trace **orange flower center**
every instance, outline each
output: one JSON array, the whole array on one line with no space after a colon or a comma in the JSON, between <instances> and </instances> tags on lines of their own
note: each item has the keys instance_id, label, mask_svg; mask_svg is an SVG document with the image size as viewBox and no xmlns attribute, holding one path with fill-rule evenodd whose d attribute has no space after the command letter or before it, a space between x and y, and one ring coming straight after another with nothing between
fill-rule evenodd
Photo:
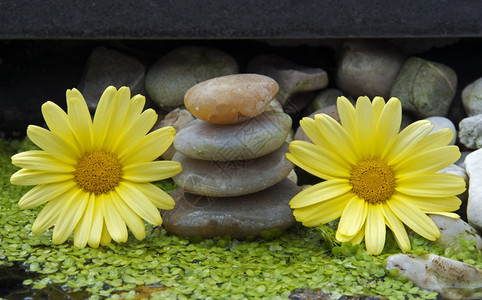
<instances>
[{"instance_id":1,"label":"orange flower center","mask_svg":"<svg viewBox=\"0 0 482 300\"><path fill-rule=\"evenodd\" d=\"M352 186L353 192L366 201L372 204L382 203L386 201L391 197L395 190L395 178L393 170L383 161L376 159L370 159L359 162L354 168L350 176L350 183Z\"/></svg>"},{"instance_id":2,"label":"orange flower center","mask_svg":"<svg viewBox=\"0 0 482 300\"><path fill-rule=\"evenodd\" d=\"M74 173L74 179L83 190L89 193L93 193L97 195L113 191L118 184L122 177L122 167L114 154L99 150L84 154L85 155L79 160Z\"/></svg>"}]
</instances>

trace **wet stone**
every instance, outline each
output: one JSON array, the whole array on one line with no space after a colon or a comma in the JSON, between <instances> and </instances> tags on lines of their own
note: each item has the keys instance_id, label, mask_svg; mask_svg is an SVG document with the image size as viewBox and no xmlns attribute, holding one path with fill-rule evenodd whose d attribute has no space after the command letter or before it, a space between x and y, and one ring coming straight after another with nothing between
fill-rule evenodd
<instances>
[{"instance_id":1,"label":"wet stone","mask_svg":"<svg viewBox=\"0 0 482 300\"><path fill-rule=\"evenodd\" d=\"M238 66L233 57L219 50L207 47L201 47L187 46L174 49L159 60L150 68L146 76L145 88L148 94L157 105L164 109L169 109L183 105L184 96L188 89L200 82L216 77L230 74L234 74L238 72Z\"/></svg>"},{"instance_id":2,"label":"wet stone","mask_svg":"<svg viewBox=\"0 0 482 300\"><path fill-rule=\"evenodd\" d=\"M224 125L214 124L197 119L193 121L187 126L178 132L175 137L174 146L177 151L189 157L196 159L219 161L246 160L261 157L279 148L284 142L290 130L292 122L291 118L287 114L272 111L267 112L241 123Z\"/></svg>"},{"instance_id":3,"label":"wet stone","mask_svg":"<svg viewBox=\"0 0 482 300\"><path fill-rule=\"evenodd\" d=\"M279 87L275 80L267 76L255 74L233 74L235 75L220 76L197 84L189 89L184 96L184 103L186 107L194 116L205 121L217 124L232 124L244 121L248 119L259 115L267 108L278 92Z\"/></svg>"},{"instance_id":4,"label":"wet stone","mask_svg":"<svg viewBox=\"0 0 482 300\"><path fill-rule=\"evenodd\" d=\"M285 179L270 188L252 194L234 197L212 197L202 196L186 192L182 189L178 189L171 194L176 203L174 209L163 212L163 224L168 232L180 236L194 237L199 236L204 238L221 237L228 235L234 238L244 238L254 236L258 236L263 232L276 229L284 230L296 224L288 202L302 189L288 179Z\"/></svg>"},{"instance_id":5,"label":"wet stone","mask_svg":"<svg viewBox=\"0 0 482 300\"><path fill-rule=\"evenodd\" d=\"M180 187L189 192L201 195L216 197L226 197L243 195L253 193L267 188L277 183L286 177L293 168L293 164L284 156L288 151L288 146L285 142L280 148L269 154L255 159L247 160L239 160L223 162L193 159L178 152L173 156L172 160L180 162L183 168L182 172L173 177L174 182Z\"/></svg>"},{"instance_id":6,"label":"wet stone","mask_svg":"<svg viewBox=\"0 0 482 300\"><path fill-rule=\"evenodd\" d=\"M390 92L390 96L399 98L402 104L403 109L419 117L424 118L432 116L446 116L450 107L456 91L457 81L457 76L453 69L445 65L438 63L429 61L416 57L412 57L406 60L394 82Z\"/></svg>"}]
</instances>

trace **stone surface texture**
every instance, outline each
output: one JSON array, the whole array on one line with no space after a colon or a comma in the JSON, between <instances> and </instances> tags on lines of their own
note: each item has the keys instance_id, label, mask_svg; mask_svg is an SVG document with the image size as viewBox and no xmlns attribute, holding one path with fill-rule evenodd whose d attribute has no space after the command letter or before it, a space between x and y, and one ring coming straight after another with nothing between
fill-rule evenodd
<instances>
[{"instance_id":1,"label":"stone surface texture","mask_svg":"<svg viewBox=\"0 0 482 300\"><path fill-rule=\"evenodd\" d=\"M189 193L179 188L171 194L176 203L174 209L163 212L163 224L168 232L181 236L194 237L198 236L206 238L229 236L233 238L245 238L253 236L258 236L265 231L274 230L285 230L296 223L288 203L302 189L288 179L285 179L275 185L259 192L235 197L208 197Z\"/></svg>"},{"instance_id":2,"label":"stone surface texture","mask_svg":"<svg viewBox=\"0 0 482 300\"><path fill-rule=\"evenodd\" d=\"M467 240L475 240L477 249L482 251L482 239L475 228L472 227L467 223L461 219L454 219L447 217L439 215L430 215L430 217L434 222L437 226L441 232L441 237L434 242L444 248L448 248L449 247L456 251L459 249L460 243L460 238L463 238Z\"/></svg>"},{"instance_id":3,"label":"stone surface texture","mask_svg":"<svg viewBox=\"0 0 482 300\"><path fill-rule=\"evenodd\" d=\"M231 124L241 122L260 114L267 108L278 92L279 86L272 78L257 74L236 74L223 76L204 81L190 88L186 93L184 97L184 103L186 107L194 116L205 121L217 124Z\"/></svg>"},{"instance_id":4,"label":"stone surface texture","mask_svg":"<svg viewBox=\"0 0 482 300\"><path fill-rule=\"evenodd\" d=\"M482 114L482 77L475 81L465 87L462 91L461 97L464 108L468 116L472 116Z\"/></svg>"},{"instance_id":5,"label":"stone surface texture","mask_svg":"<svg viewBox=\"0 0 482 300\"><path fill-rule=\"evenodd\" d=\"M405 61L394 83L390 92L390 96L399 98L402 103L403 109L423 118L434 116L446 116L455 94L457 83L457 76L452 68L442 64L426 60L416 57L411 57Z\"/></svg>"},{"instance_id":6,"label":"stone surface texture","mask_svg":"<svg viewBox=\"0 0 482 300\"><path fill-rule=\"evenodd\" d=\"M459 123L459 131L458 135L460 143L461 143L470 149L477 149L482 148L482 114L473 116L462 119Z\"/></svg>"},{"instance_id":7,"label":"stone surface texture","mask_svg":"<svg viewBox=\"0 0 482 300\"><path fill-rule=\"evenodd\" d=\"M82 93L86 101L88 106L91 111L95 110L102 94L107 86L113 86L117 88L124 86L130 87L131 95L141 94L144 95L145 73L145 67L140 61L133 57L128 56L118 51L104 47L97 47L92 52L89 58L79 85L79 89Z\"/></svg>"},{"instance_id":8,"label":"stone surface texture","mask_svg":"<svg viewBox=\"0 0 482 300\"><path fill-rule=\"evenodd\" d=\"M184 96L188 89L200 82L216 77L230 74L234 74L238 72L238 66L234 58L224 52L210 47L184 46L173 50L157 61L148 71L146 78L145 87L148 94L157 105L164 109L169 109L183 105Z\"/></svg>"},{"instance_id":9,"label":"stone surface texture","mask_svg":"<svg viewBox=\"0 0 482 300\"><path fill-rule=\"evenodd\" d=\"M467 155L465 161L465 165L466 171L469 177L468 201L467 208L467 215L468 223L475 228L480 232L482 232L482 150L479 149Z\"/></svg>"},{"instance_id":10,"label":"stone surface texture","mask_svg":"<svg viewBox=\"0 0 482 300\"><path fill-rule=\"evenodd\" d=\"M292 122L291 117L284 113L272 112L265 112L260 115L240 123L225 125L214 124L198 119L195 120L178 132L175 137L174 144L175 149L181 153L192 158L205 160L220 161L245 160L257 158L270 153L282 146L291 128Z\"/></svg>"},{"instance_id":11,"label":"stone surface texture","mask_svg":"<svg viewBox=\"0 0 482 300\"><path fill-rule=\"evenodd\" d=\"M393 83L404 61L405 57L401 51L392 44L385 41L361 40L354 39L345 41L340 52L335 80L340 89L354 97L365 96L372 98L376 96L388 97Z\"/></svg>"},{"instance_id":12,"label":"stone surface texture","mask_svg":"<svg viewBox=\"0 0 482 300\"><path fill-rule=\"evenodd\" d=\"M174 182L180 187L189 192L201 195L217 197L224 197L237 196L256 192L267 188L275 184L285 178L294 167L292 163L284 157L288 150L288 146L286 143L277 150L267 155L255 159L221 162L193 159L183 155L178 152L173 156L172 160L180 162L183 168L182 172L173 177Z\"/></svg>"},{"instance_id":13,"label":"stone surface texture","mask_svg":"<svg viewBox=\"0 0 482 300\"><path fill-rule=\"evenodd\" d=\"M265 75L274 79L279 85L279 92L276 98L284 107L288 99L297 93L318 90L326 87L328 83L328 76L324 69L301 66L296 64L277 55L259 55L249 62L247 71Z\"/></svg>"},{"instance_id":14,"label":"stone surface texture","mask_svg":"<svg viewBox=\"0 0 482 300\"><path fill-rule=\"evenodd\" d=\"M388 257L385 269L390 269L395 268L399 269L399 275L405 276L417 286L438 292L443 299L482 299L482 270L474 266L462 262L431 254L419 256L404 254L396 254Z\"/></svg>"}]
</instances>

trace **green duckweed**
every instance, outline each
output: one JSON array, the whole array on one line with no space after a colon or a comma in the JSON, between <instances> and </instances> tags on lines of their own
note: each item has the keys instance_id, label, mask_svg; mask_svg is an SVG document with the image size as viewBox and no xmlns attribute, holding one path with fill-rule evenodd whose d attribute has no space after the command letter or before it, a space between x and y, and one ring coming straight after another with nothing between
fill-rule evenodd
<instances>
[{"instance_id":1,"label":"green duckweed","mask_svg":"<svg viewBox=\"0 0 482 300\"><path fill-rule=\"evenodd\" d=\"M264 238L241 241L227 237L211 239L183 238L171 235L162 228L146 225L147 235L145 240L139 241L130 236L126 243L113 243L105 247L80 249L73 246L72 239L61 245L52 245L51 240L52 231L37 235L31 234L31 227L40 209L20 210L17 203L20 198L30 187L12 186L9 182L10 175L17 169L10 162L10 156L20 149L24 150L31 146L26 143L0 141L0 244L0 267L10 266L19 262L29 271L38 275L24 279L23 284L35 290L57 285L70 292L87 291L92 299L98 299L108 296L114 299L136 299L140 298L163 299L215 299L219 298L242 299L248 298L285 299L296 289L320 289L335 299L344 295L374 295L391 299L423 298L436 299L437 293L417 288L395 270L384 270L385 260L388 255L399 252L393 237L389 233L383 255L371 256L365 251L364 246L336 242L334 238L335 223L317 228L308 228L296 226L285 232L268 232L263 234ZM443 249L418 236L410 235L414 253L434 253L482 267L482 257L472 241L462 240L458 250ZM156 183L169 192L176 188L172 180Z\"/></svg>"}]
</instances>

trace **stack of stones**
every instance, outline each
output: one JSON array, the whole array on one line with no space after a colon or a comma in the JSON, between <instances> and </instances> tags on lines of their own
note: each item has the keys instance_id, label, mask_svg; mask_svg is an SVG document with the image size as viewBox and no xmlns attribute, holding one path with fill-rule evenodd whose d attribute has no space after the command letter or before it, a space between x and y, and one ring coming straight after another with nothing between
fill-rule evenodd
<instances>
[{"instance_id":1,"label":"stack of stones","mask_svg":"<svg viewBox=\"0 0 482 300\"><path fill-rule=\"evenodd\" d=\"M293 164L286 159L285 154L289 148L285 141L291 129L292 121L288 115L282 112L269 110L270 104L275 97L279 88L277 82L267 76L254 74L237 74L219 77L199 83L186 92L184 102L186 107L196 118L177 133L174 142L175 153L172 159L181 163L183 171L172 179L180 188L170 194L176 202L175 209L163 212L164 226L169 232L181 236L198 236L206 238L228 236L242 238L261 235L265 232L282 231L295 223L289 204L290 199L300 191L300 187L285 177L293 170Z\"/></svg>"}]
</instances>

